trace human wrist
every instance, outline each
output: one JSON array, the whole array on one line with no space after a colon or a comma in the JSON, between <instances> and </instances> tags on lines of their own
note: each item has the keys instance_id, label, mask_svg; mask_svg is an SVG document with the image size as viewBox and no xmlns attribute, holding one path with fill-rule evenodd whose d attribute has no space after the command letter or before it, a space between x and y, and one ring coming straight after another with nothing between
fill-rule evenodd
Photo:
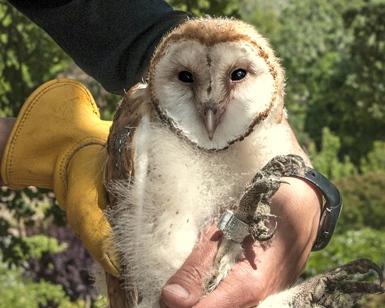
<instances>
[{"instance_id":1,"label":"human wrist","mask_svg":"<svg viewBox=\"0 0 385 308\"><path fill-rule=\"evenodd\" d=\"M291 176L301 179L305 181L309 184L313 186L322 196L322 200L326 200L325 201L321 208L321 214L318 232L316 240L313 247L312 251L317 251L322 249L326 247L330 240L332 236L337 223L339 218L342 207L342 199L340 193L336 187L325 177L315 169L310 169L303 175L293 173Z\"/></svg>"},{"instance_id":2,"label":"human wrist","mask_svg":"<svg viewBox=\"0 0 385 308\"><path fill-rule=\"evenodd\" d=\"M285 241L292 244L299 245L298 247L305 247L306 252L310 253L312 247L317 235L323 202L322 195L315 186L300 178L290 177L283 177L281 187L273 197L271 203L272 214L277 216L278 224L277 232L281 233L281 235L285 237Z\"/></svg>"}]
</instances>

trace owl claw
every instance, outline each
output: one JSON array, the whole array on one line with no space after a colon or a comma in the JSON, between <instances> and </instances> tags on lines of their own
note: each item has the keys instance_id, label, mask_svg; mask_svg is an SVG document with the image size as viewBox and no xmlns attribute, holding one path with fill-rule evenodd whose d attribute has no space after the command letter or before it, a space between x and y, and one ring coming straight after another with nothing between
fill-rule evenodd
<instances>
[{"instance_id":1,"label":"owl claw","mask_svg":"<svg viewBox=\"0 0 385 308\"><path fill-rule=\"evenodd\" d=\"M250 234L254 241L266 241L271 239L275 234L277 227L277 222L275 222L275 225L272 231L268 232L268 230L267 229L262 231L262 232L257 228L255 231L252 224L250 227Z\"/></svg>"},{"instance_id":2,"label":"owl claw","mask_svg":"<svg viewBox=\"0 0 385 308\"><path fill-rule=\"evenodd\" d=\"M381 287L383 276L381 269L369 259L358 259L328 272L317 276L310 279L301 285L300 286L303 295L310 293L312 299L311 303L322 304L332 302L337 300L339 296L345 296L345 300L349 300L354 301L366 294L383 293L384 289ZM350 275L359 274L365 274L372 270L378 275L380 283L376 284L371 282L347 280Z\"/></svg>"},{"instance_id":3,"label":"owl claw","mask_svg":"<svg viewBox=\"0 0 385 308\"><path fill-rule=\"evenodd\" d=\"M336 268L327 272L308 279L300 284L279 294L268 297L265 301L257 306L262 308L280 307L354 307L357 302L363 297L370 294L383 293L384 289L381 285L383 275L381 269L369 259L358 259L342 266ZM380 284L369 281L354 280L354 274L365 274L373 270L379 276ZM353 274L353 280L348 279Z\"/></svg>"}]
</instances>

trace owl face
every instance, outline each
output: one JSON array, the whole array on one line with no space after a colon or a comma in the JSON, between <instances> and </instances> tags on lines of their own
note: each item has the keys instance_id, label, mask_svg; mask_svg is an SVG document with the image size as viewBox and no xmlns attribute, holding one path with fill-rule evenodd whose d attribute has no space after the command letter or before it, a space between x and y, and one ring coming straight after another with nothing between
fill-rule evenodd
<instances>
[{"instance_id":1,"label":"owl face","mask_svg":"<svg viewBox=\"0 0 385 308\"><path fill-rule=\"evenodd\" d=\"M283 73L277 59L265 40L257 33L255 29L239 21L224 19L198 19L189 21L178 28L165 38L158 48L150 66L149 88L151 93L151 98L161 118L167 122L173 130L201 148L207 150L221 150L238 140L242 140L252 131L255 126L275 112L282 112L283 104Z\"/></svg>"}]
</instances>

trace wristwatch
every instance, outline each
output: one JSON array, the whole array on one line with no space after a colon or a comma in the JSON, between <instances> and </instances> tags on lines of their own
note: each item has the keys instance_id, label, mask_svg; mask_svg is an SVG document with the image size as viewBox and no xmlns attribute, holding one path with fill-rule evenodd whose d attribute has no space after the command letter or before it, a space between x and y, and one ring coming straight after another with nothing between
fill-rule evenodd
<instances>
[{"instance_id":1,"label":"wristwatch","mask_svg":"<svg viewBox=\"0 0 385 308\"><path fill-rule=\"evenodd\" d=\"M303 177L296 174L292 174L289 176L300 178L314 185L322 194L325 201L324 205L322 209L318 233L314 244L313 245L312 251L319 251L327 246L332 236L339 218L342 208L342 199L339 190L325 177L320 173L314 169L311 169L305 173Z\"/></svg>"}]
</instances>

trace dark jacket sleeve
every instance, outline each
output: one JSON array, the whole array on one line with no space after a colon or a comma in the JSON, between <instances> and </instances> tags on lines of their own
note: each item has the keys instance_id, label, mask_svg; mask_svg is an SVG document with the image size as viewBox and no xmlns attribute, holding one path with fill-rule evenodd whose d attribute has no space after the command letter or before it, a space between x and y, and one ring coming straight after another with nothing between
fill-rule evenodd
<instances>
[{"instance_id":1,"label":"dark jacket sleeve","mask_svg":"<svg viewBox=\"0 0 385 308\"><path fill-rule=\"evenodd\" d=\"M190 15L184 12L173 10L171 6L162 0L50 0L31 1L27 0L10 0L9 2L35 23L46 31L75 62L80 68L100 82L105 89L113 93L121 95L133 85L145 77L152 54L163 35L185 20Z\"/></svg>"}]
</instances>

